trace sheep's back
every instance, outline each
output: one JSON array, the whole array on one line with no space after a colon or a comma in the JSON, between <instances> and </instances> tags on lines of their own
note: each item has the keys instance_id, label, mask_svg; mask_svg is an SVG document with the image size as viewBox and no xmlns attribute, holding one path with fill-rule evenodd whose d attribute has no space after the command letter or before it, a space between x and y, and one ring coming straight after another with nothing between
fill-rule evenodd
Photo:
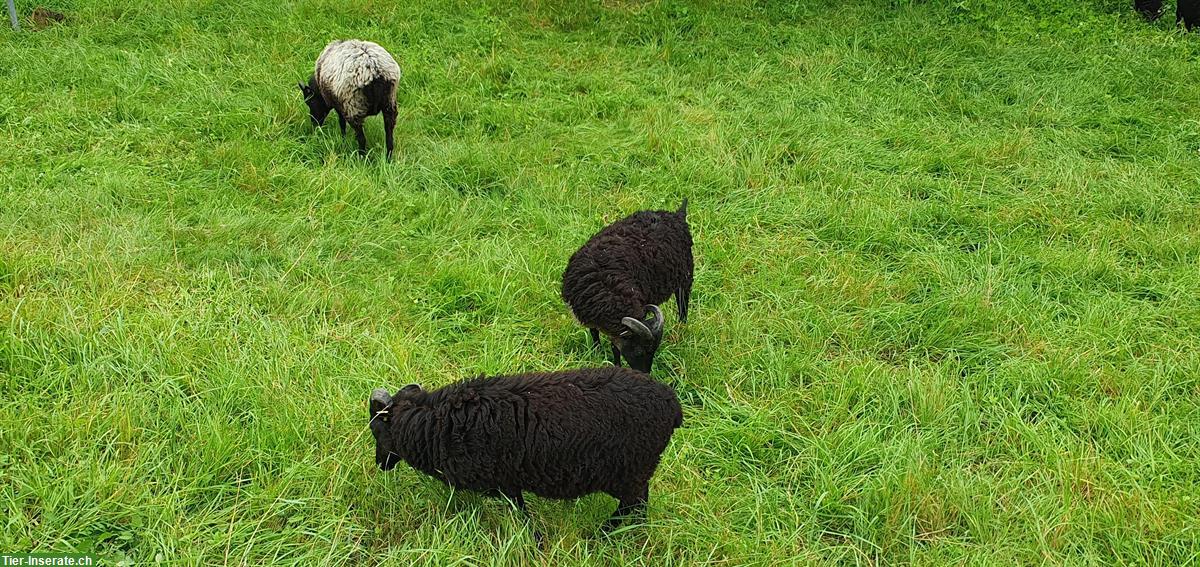
<instances>
[{"instance_id":1,"label":"sheep's back","mask_svg":"<svg viewBox=\"0 0 1200 567\"><path fill-rule=\"evenodd\" d=\"M621 330L621 318L625 316L644 316L644 304L660 304L668 300L675 290L690 282L693 274L692 238L686 220L675 213L664 211L642 211L603 228L571 257L564 272L562 294L576 318L582 322L617 331Z\"/></svg>"},{"instance_id":2,"label":"sheep's back","mask_svg":"<svg viewBox=\"0 0 1200 567\"><path fill-rule=\"evenodd\" d=\"M624 485L632 478L649 477L683 416L673 389L639 372L624 368L610 367L567 372L535 374L488 379L465 384L439 402L452 409L443 421L452 427L444 436L450 461L442 467L448 483L473 490L521 489L549 498L571 498Z\"/></svg>"},{"instance_id":3,"label":"sheep's back","mask_svg":"<svg viewBox=\"0 0 1200 567\"><path fill-rule=\"evenodd\" d=\"M392 87L391 98L395 98L395 88L400 76L400 68L394 58L382 47L375 43L356 40L330 42L322 52L315 65L315 77L323 95L350 116L364 116L369 110L371 105L362 90L377 80L389 81Z\"/></svg>"}]
</instances>

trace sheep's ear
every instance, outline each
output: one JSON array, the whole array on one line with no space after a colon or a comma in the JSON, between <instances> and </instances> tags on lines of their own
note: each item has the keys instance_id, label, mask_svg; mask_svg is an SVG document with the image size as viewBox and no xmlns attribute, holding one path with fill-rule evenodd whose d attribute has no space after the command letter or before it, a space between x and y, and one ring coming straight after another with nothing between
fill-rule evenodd
<instances>
[{"instance_id":1,"label":"sheep's ear","mask_svg":"<svg viewBox=\"0 0 1200 567\"><path fill-rule=\"evenodd\" d=\"M404 393L408 394L420 392L422 388L416 384L409 384L404 386L399 393Z\"/></svg>"},{"instance_id":2,"label":"sheep's ear","mask_svg":"<svg viewBox=\"0 0 1200 567\"><path fill-rule=\"evenodd\" d=\"M372 392L369 405L369 411L372 419L380 419L386 422L390 420L390 416L387 412L390 408L392 404L392 399L385 389L377 389Z\"/></svg>"}]
</instances>

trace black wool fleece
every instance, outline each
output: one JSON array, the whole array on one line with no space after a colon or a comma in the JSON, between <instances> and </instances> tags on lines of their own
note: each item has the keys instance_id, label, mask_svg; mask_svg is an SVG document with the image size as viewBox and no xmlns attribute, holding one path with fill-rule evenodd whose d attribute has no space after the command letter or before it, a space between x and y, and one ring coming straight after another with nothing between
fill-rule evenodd
<instances>
[{"instance_id":1,"label":"black wool fleece","mask_svg":"<svg viewBox=\"0 0 1200 567\"><path fill-rule=\"evenodd\" d=\"M399 460L456 488L509 497L523 504L521 490L552 499L569 499L596 492L606 492L619 500L618 516L640 509L648 498L648 484L675 429L682 425L682 411L673 389L631 369L610 367L473 379L428 393L413 385L400 390L381 407L375 396L387 394L379 390L372 399L371 429L376 439L376 462L387 471Z\"/></svg>"},{"instance_id":2,"label":"black wool fleece","mask_svg":"<svg viewBox=\"0 0 1200 567\"><path fill-rule=\"evenodd\" d=\"M686 298L690 293L693 277L693 243L686 215L687 200L678 211L643 211L635 213L604 228L572 255L563 274L562 297L578 320L586 326L597 328L612 337L624 331L623 316L643 320L646 315L646 304L660 305L678 292L680 318L684 319Z\"/></svg>"}]
</instances>

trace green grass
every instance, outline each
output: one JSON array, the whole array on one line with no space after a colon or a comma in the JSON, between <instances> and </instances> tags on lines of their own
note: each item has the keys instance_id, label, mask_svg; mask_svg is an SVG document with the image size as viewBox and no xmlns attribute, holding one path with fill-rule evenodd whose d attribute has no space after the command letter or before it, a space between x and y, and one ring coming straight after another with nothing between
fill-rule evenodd
<instances>
[{"instance_id":1,"label":"green grass","mask_svg":"<svg viewBox=\"0 0 1200 567\"><path fill-rule=\"evenodd\" d=\"M0 552L77 549L145 563L518 564L1188 564L1200 554L1200 38L1139 21L1122 1L1050 3L1006 11L998 0L821 2L732 1L318 2L62 0L69 22L41 31L0 31ZM533 498L534 524L548 539L539 552L523 519L503 502L453 491L403 465L387 475L375 470L365 407L372 387L446 384L468 376L604 364L558 298L560 273L570 253L603 224L640 208L674 208L686 195L697 246L692 321L677 325L672 302L655 375L678 390L686 414L653 481L647 523L606 538L595 533L616 502L601 494L566 503ZM368 121L369 159L355 157L353 137L311 128L296 88L325 42L340 37L372 38L403 64L396 161L384 163L381 120Z\"/></svg>"}]
</instances>

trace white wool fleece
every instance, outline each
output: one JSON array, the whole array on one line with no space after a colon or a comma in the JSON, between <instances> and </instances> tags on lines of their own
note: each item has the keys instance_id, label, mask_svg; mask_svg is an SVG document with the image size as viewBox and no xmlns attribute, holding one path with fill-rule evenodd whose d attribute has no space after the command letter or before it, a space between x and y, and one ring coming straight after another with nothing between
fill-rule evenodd
<instances>
[{"instance_id":1,"label":"white wool fleece","mask_svg":"<svg viewBox=\"0 0 1200 567\"><path fill-rule=\"evenodd\" d=\"M340 101L340 107L347 119L351 121L365 117L370 105L361 90L379 77L392 82L391 100L395 99L395 91L401 72L397 62L384 48L372 42L357 40L341 40L328 44L317 59L315 69L316 82L326 100L337 107Z\"/></svg>"}]
</instances>

